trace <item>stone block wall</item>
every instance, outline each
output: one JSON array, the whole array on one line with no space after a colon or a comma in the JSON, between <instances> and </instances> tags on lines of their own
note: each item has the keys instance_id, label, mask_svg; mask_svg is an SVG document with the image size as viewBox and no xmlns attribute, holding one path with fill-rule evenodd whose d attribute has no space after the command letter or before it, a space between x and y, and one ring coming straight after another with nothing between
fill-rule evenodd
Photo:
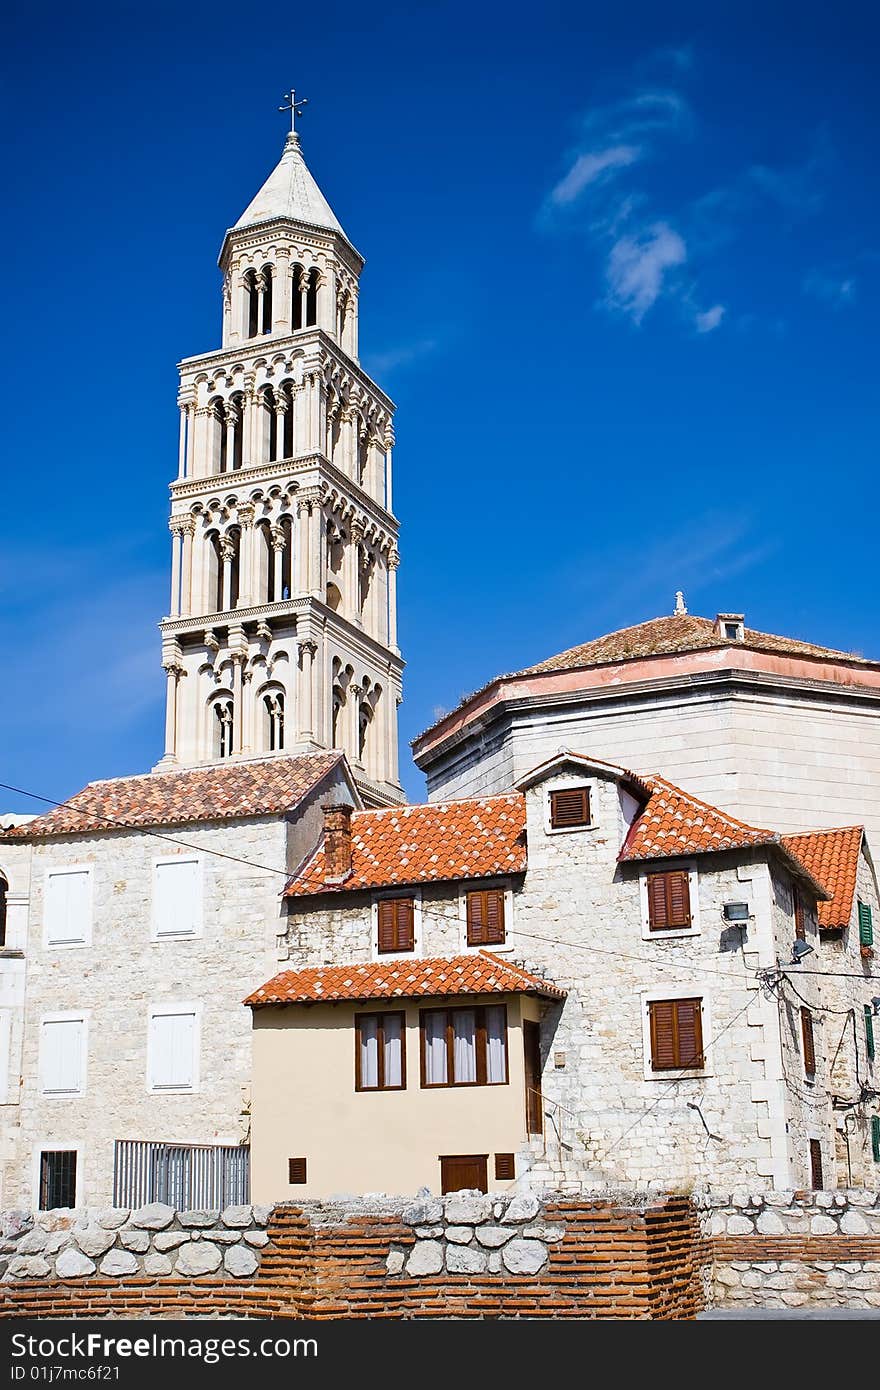
<instances>
[{"instance_id":1,"label":"stone block wall","mask_svg":"<svg viewBox=\"0 0 880 1390\"><path fill-rule=\"evenodd\" d=\"M860 1189L832 1191L704 1194L694 1199L712 1256L710 1299L715 1306L784 1308L802 1306L880 1308L880 1194Z\"/></svg>"}]
</instances>

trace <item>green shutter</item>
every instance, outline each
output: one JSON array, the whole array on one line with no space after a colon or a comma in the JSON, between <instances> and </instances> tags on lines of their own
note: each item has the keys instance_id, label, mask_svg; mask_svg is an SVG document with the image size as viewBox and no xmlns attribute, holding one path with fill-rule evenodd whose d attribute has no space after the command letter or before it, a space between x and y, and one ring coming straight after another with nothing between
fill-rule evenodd
<instances>
[{"instance_id":1,"label":"green shutter","mask_svg":"<svg viewBox=\"0 0 880 1390\"><path fill-rule=\"evenodd\" d=\"M880 1116L874 1116L871 1120L871 1129L872 1151L874 1161L880 1163Z\"/></svg>"},{"instance_id":2,"label":"green shutter","mask_svg":"<svg viewBox=\"0 0 880 1390\"><path fill-rule=\"evenodd\" d=\"M873 1010L871 1005L865 1005L864 1010L866 1045L867 1056L869 1060L874 1060L875 1056L875 1046L873 1020Z\"/></svg>"},{"instance_id":3,"label":"green shutter","mask_svg":"<svg viewBox=\"0 0 880 1390\"><path fill-rule=\"evenodd\" d=\"M861 945L866 946L873 946L873 931L872 910L869 905L858 902L859 940Z\"/></svg>"}]
</instances>

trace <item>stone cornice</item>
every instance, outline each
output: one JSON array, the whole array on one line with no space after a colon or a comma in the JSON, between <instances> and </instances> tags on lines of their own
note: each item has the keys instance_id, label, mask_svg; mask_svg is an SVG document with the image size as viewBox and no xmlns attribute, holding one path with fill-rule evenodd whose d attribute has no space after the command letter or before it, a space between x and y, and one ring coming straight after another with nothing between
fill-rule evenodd
<instances>
[{"instance_id":1,"label":"stone cornice","mask_svg":"<svg viewBox=\"0 0 880 1390\"><path fill-rule=\"evenodd\" d=\"M287 460L279 460L230 472L172 481L169 485L172 502L190 498L237 492L259 483L275 484L288 479L297 484L297 488L310 486L302 479L309 473L316 472L339 491L347 494L353 505L361 509L375 522L396 536L399 531L399 521L356 482L319 452Z\"/></svg>"},{"instance_id":2,"label":"stone cornice","mask_svg":"<svg viewBox=\"0 0 880 1390\"><path fill-rule=\"evenodd\" d=\"M225 233L218 258L218 266L224 273L233 247L237 251L264 248L267 241L287 239L293 241L305 239L324 250L337 254L345 265L355 276L359 276L365 266L365 259L344 233L296 219L284 217L272 217L240 227L229 228Z\"/></svg>"},{"instance_id":3,"label":"stone cornice","mask_svg":"<svg viewBox=\"0 0 880 1390\"><path fill-rule=\"evenodd\" d=\"M281 618L313 616L308 638L314 636L315 622L329 632L336 632L344 638L347 648L354 653L399 675L406 665L401 656L372 637L356 624L352 623L313 595L301 595L294 598L275 603L261 604L220 612L162 619L158 625L164 639L195 634L203 641L206 630L229 629L249 623ZM220 643L220 647L229 646L228 635L226 643Z\"/></svg>"},{"instance_id":4,"label":"stone cornice","mask_svg":"<svg viewBox=\"0 0 880 1390\"><path fill-rule=\"evenodd\" d=\"M427 730L411 741L414 762L423 771L452 751L501 724L511 724L518 715L533 715L536 711L602 704L606 706L650 702L674 704L693 696L704 699L785 696L794 695L808 701L859 705L874 714L871 707L880 704L880 690L747 669L726 668L679 674L647 680L549 692L506 694L504 689L520 681L519 676L499 677L493 684L497 692L495 698L449 734Z\"/></svg>"},{"instance_id":5,"label":"stone cornice","mask_svg":"<svg viewBox=\"0 0 880 1390\"><path fill-rule=\"evenodd\" d=\"M182 359L177 364L178 371L182 374L200 368L241 367L246 371L253 371L254 362L275 352L298 347L309 346L321 349L340 366L354 376L361 385L373 392L381 405L391 414L396 410L395 404L357 362L341 349L337 343L321 328L311 327L283 336L266 335L232 347L222 348ZM316 354L318 360L312 365L319 366L320 354Z\"/></svg>"}]
</instances>

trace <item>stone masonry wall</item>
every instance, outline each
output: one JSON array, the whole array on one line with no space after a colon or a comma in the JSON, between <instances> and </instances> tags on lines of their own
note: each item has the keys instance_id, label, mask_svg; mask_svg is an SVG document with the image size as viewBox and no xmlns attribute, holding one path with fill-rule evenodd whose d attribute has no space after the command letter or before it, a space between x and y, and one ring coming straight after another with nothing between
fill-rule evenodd
<instances>
[{"instance_id":1,"label":"stone masonry wall","mask_svg":"<svg viewBox=\"0 0 880 1390\"><path fill-rule=\"evenodd\" d=\"M712 1260L710 1297L715 1306L784 1308L803 1306L880 1308L880 1196L876 1192L850 1189L834 1191L703 1194L695 1199L703 1234L711 1248Z\"/></svg>"}]
</instances>

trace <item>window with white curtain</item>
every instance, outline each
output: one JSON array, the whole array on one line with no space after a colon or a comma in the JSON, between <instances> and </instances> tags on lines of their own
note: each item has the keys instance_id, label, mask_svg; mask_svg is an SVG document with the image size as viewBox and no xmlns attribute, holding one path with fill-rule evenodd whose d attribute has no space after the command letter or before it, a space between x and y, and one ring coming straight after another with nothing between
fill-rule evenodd
<instances>
[{"instance_id":1,"label":"window with white curtain","mask_svg":"<svg viewBox=\"0 0 880 1390\"><path fill-rule=\"evenodd\" d=\"M148 1075L150 1089L156 1091L186 1091L194 1089L197 1081L197 1014L195 1008L182 1006L172 1007L151 1009L149 1026Z\"/></svg>"},{"instance_id":2,"label":"window with white curtain","mask_svg":"<svg viewBox=\"0 0 880 1390\"><path fill-rule=\"evenodd\" d=\"M68 946L88 944L91 936L91 870L87 867L72 867L47 871L45 885L44 919L46 944Z\"/></svg>"},{"instance_id":3,"label":"window with white curtain","mask_svg":"<svg viewBox=\"0 0 880 1390\"><path fill-rule=\"evenodd\" d=\"M370 1090L405 1089L405 1065L404 1061L405 1019L402 1012L376 1014L359 1014L356 1018L356 1087L358 1091Z\"/></svg>"},{"instance_id":4,"label":"window with white curtain","mask_svg":"<svg viewBox=\"0 0 880 1390\"><path fill-rule=\"evenodd\" d=\"M41 1022L40 1049L40 1087L43 1095L66 1096L82 1095L85 1088L85 1054L86 1022L84 1016L59 1015L45 1018Z\"/></svg>"},{"instance_id":5,"label":"window with white curtain","mask_svg":"<svg viewBox=\"0 0 880 1390\"><path fill-rule=\"evenodd\" d=\"M157 937L180 937L197 935L201 932L202 920L201 866L198 858L179 857L155 862L154 867L153 892L153 916L154 932Z\"/></svg>"},{"instance_id":6,"label":"window with white curtain","mask_svg":"<svg viewBox=\"0 0 880 1390\"><path fill-rule=\"evenodd\" d=\"M422 1011L420 1019L424 1086L507 1084L508 1078L506 1005L494 1005Z\"/></svg>"}]
</instances>

